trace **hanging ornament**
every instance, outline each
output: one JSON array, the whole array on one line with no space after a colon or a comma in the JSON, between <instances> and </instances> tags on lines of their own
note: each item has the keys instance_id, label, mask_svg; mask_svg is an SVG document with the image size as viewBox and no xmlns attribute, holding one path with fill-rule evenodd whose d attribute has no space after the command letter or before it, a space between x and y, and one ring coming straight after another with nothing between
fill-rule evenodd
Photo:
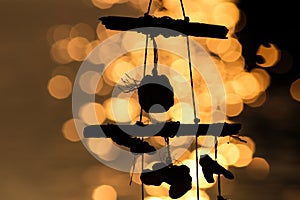
<instances>
[{"instance_id":1,"label":"hanging ornament","mask_svg":"<svg viewBox=\"0 0 300 200\"><path fill-rule=\"evenodd\" d=\"M206 154L200 158L199 163L201 165L203 173L205 178L208 183L213 183L214 181L213 174L223 174L225 178L232 179L234 179L234 175L229 171L227 170L211 158L209 155Z\"/></svg>"},{"instance_id":2,"label":"hanging ornament","mask_svg":"<svg viewBox=\"0 0 300 200\"><path fill-rule=\"evenodd\" d=\"M192 178L189 174L190 170L186 165L182 165L178 166L172 164L167 166L166 164L162 163L155 163L152 168L153 169L148 169L144 170L140 177L140 179L144 184L149 185L159 186L160 185L164 182L170 185L169 194L169 195L172 199L176 199L181 197L188 191L192 188Z\"/></svg>"},{"instance_id":3,"label":"hanging ornament","mask_svg":"<svg viewBox=\"0 0 300 200\"><path fill-rule=\"evenodd\" d=\"M218 184L220 187L220 175L223 174L225 178L232 179L234 178L233 174L214 161L206 154L198 160L198 144L197 137L200 135L214 135L214 133L208 132L209 127L213 127L220 131L221 136L237 134L241 127L241 124L230 124L226 123L214 124L199 124L200 120L197 118L193 80L191 56L189 36L206 37L225 39L227 38L228 29L224 26L208 24L190 22L184 11L182 0L180 0L184 20L174 19L167 16L161 17L150 16L149 13L152 0L150 0L147 13L144 16L137 18L114 16L103 17L99 18L108 29L117 30L125 30L141 32L146 35L144 66L143 78L139 81L134 81L133 87L129 86L125 88L130 92L137 88L138 92L138 101L141 107L140 114L140 119L133 125L115 125L111 124L107 125L94 125L89 126L84 129L84 137L88 138L97 137L109 137L116 143L128 147L134 155L134 159L133 170L135 165L136 158L140 153L142 158L140 179L142 182L142 200L144 200L144 184L158 186L164 182L170 185L169 194L170 198L177 199L181 197L192 189L192 178L190 175L190 168L185 165L174 165L170 155L169 137L195 135L196 163L197 200L200 200L199 190L198 169L200 163L205 179L210 183L214 182L213 175L218 173ZM194 124L181 124L178 122L165 122L161 128L161 124L145 124L142 122L143 112L161 113L169 110L174 104L174 93L173 88L167 76L163 74L158 75L158 51L155 39L159 35L163 35L164 37L177 36L181 35L186 37L187 51L189 63L189 69L194 115ZM158 136L164 137L167 144L168 152L168 156L165 162L160 162L156 163L150 168L144 170L144 153L150 154L156 150L152 145L145 141L143 137ZM149 36L153 40L154 60L154 66L151 74L145 74L147 57L148 41ZM158 27L175 30L175 32L164 31L152 32L147 29L135 29L142 27ZM224 199L221 195L219 190L218 200ZM142 138L131 136L126 133L131 133ZM160 129L154 133L158 126Z\"/></svg>"},{"instance_id":4,"label":"hanging ornament","mask_svg":"<svg viewBox=\"0 0 300 200\"><path fill-rule=\"evenodd\" d=\"M142 109L147 112L158 113L160 113L168 111L170 107L174 105L174 96L173 89L167 76L163 75L158 75L157 65L158 63L158 54L157 45L154 37L152 37L154 50L154 67L152 71L152 75L146 75L141 81L140 85L138 89L139 103Z\"/></svg>"},{"instance_id":5,"label":"hanging ornament","mask_svg":"<svg viewBox=\"0 0 300 200\"><path fill-rule=\"evenodd\" d=\"M152 166L152 169L149 169L143 170L143 173L141 173L140 179L144 184L149 185L159 186L160 185L164 182L170 185L169 194L169 195L172 199L176 199L181 197L192 188L192 178L189 173L190 171L189 167L185 165L180 165L178 166L173 164L172 161L170 150L169 139L169 137L165 137L165 141L167 146L167 154L166 163L172 163L170 164L168 165L162 162L156 163Z\"/></svg>"}]
</instances>

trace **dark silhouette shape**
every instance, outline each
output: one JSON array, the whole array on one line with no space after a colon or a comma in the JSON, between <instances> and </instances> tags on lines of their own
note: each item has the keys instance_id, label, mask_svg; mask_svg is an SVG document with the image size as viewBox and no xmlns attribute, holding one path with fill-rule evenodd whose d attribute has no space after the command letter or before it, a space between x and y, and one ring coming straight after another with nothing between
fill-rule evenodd
<instances>
[{"instance_id":1,"label":"dark silhouette shape","mask_svg":"<svg viewBox=\"0 0 300 200\"><path fill-rule=\"evenodd\" d=\"M120 136L128 133L132 133L132 135L141 137L160 136L165 138L169 137L171 138L175 136L190 136L211 135L215 136L216 133L220 131L220 136L225 136L238 134L241 127L241 123L232 123L230 124L226 123L204 124L180 124L180 122L176 122L170 121L170 122L142 125L118 125L114 124L96 125L91 125L84 128L84 134L83 132L85 138L116 137L120 137Z\"/></svg>"},{"instance_id":2,"label":"dark silhouette shape","mask_svg":"<svg viewBox=\"0 0 300 200\"><path fill-rule=\"evenodd\" d=\"M122 133L118 135L113 135L111 138L116 144L121 145L122 145L129 148L131 153L148 153L150 154L155 153L156 149L151 145L148 142L144 141L143 140L136 137L131 136L125 133Z\"/></svg>"},{"instance_id":3,"label":"dark silhouette shape","mask_svg":"<svg viewBox=\"0 0 300 200\"><path fill-rule=\"evenodd\" d=\"M173 89L168 79L165 75L155 75L157 76L146 75L141 81L140 85L138 89L139 103L144 111L148 112L159 113L165 112L169 110L169 108L173 106L174 104L174 96ZM158 104L162 106L155 106L153 105Z\"/></svg>"},{"instance_id":4,"label":"dark silhouette shape","mask_svg":"<svg viewBox=\"0 0 300 200\"><path fill-rule=\"evenodd\" d=\"M178 31L177 33L173 32L166 31L154 33L153 30L150 33L149 30L144 29L134 30L132 31L137 31L142 32L145 34L152 34L152 36L162 35L165 37L175 36L182 35L187 35L201 37L207 37L224 39L228 38L226 36L229 30L225 26L193 22L189 22L189 18L187 16L184 20L178 19L173 19L167 16L160 17L156 17L145 14L145 15L138 18L127 17L117 16L110 16L100 17L99 20L104 24L106 28L113 30L127 31L129 30L146 27L159 27L173 30Z\"/></svg>"},{"instance_id":5,"label":"dark silhouette shape","mask_svg":"<svg viewBox=\"0 0 300 200\"><path fill-rule=\"evenodd\" d=\"M169 196L173 199L175 199L179 198L192 188L192 178L189 174L190 170L187 166L183 165L178 166L174 165L170 165L166 166L165 164L161 163L157 163L153 165L152 170L148 169L144 170L140 177L140 179L144 184L149 185L153 185L158 186L162 184L162 182L167 182L170 186L169 192Z\"/></svg>"},{"instance_id":6,"label":"dark silhouette shape","mask_svg":"<svg viewBox=\"0 0 300 200\"><path fill-rule=\"evenodd\" d=\"M212 158L206 154L206 155L200 158L199 162L202 168L203 173L205 178L208 183L213 183L214 181L213 174L223 174L224 176L225 177L229 179L234 179L234 175L229 171L227 170L223 167L217 163L217 161L212 160Z\"/></svg>"}]
</instances>

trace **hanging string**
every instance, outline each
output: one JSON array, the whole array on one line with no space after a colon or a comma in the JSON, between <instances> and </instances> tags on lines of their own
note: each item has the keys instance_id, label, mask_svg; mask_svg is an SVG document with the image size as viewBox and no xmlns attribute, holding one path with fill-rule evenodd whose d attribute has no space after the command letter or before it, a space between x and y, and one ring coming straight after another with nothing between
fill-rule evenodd
<instances>
[{"instance_id":1,"label":"hanging string","mask_svg":"<svg viewBox=\"0 0 300 200\"><path fill-rule=\"evenodd\" d=\"M165 141L167 146L167 159L166 160L167 164L170 163L172 163L171 153L170 152L169 137L165 137Z\"/></svg>"},{"instance_id":2,"label":"hanging string","mask_svg":"<svg viewBox=\"0 0 300 200\"><path fill-rule=\"evenodd\" d=\"M148 39L149 37L147 33L146 38L145 51L144 58L144 62L143 77L145 77L146 73L147 57L148 43ZM142 195L142 200L144 200L144 185L143 181L141 185ZM144 167L144 152L142 155L142 159L141 168L143 169L141 169L143 173ZM140 115L139 122L142 123L142 114L143 112L141 107L140 111ZM141 140L143 141L144 140L143 136Z\"/></svg>"},{"instance_id":3,"label":"hanging string","mask_svg":"<svg viewBox=\"0 0 300 200\"><path fill-rule=\"evenodd\" d=\"M152 0L150 0L148 5L148 9L145 15L149 15L152 2Z\"/></svg>"},{"instance_id":4,"label":"hanging string","mask_svg":"<svg viewBox=\"0 0 300 200\"><path fill-rule=\"evenodd\" d=\"M218 189L218 197L221 197L221 180L220 173L218 173L217 181ZM218 139L216 135L215 140L215 159L217 162L218 147L217 149L218 143Z\"/></svg>"},{"instance_id":5,"label":"hanging string","mask_svg":"<svg viewBox=\"0 0 300 200\"><path fill-rule=\"evenodd\" d=\"M185 11L184 7L183 2L184 1L180 0L182 11L184 19L186 19Z\"/></svg>"},{"instance_id":6,"label":"hanging string","mask_svg":"<svg viewBox=\"0 0 300 200\"><path fill-rule=\"evenodd\" d=\"M154 37L152 37L153 43L154 59L154 67L152 71L152 75L155 76L159 75L158 74L157 66L158 60L158 53L157 44Z\"/></svg>"},{"instance_id":7,"label":"hanging string","mask_svg":"<svg viewBox=\"0 0 300 200\"><path fill-rule=\"evenodd\" d=\"M147 58L148 46L148 39L149 37L147 33L146 38L145 50L144 57L144 64L143 73L143 77L145 77L146 73ZM140 110L140 116L139 121L142 122L142 107Z\"/></svg>"},{"instance_id":8,"label":"hanging string","mask_svg":"<svg viewBox=\"0 0 300 200\"><path fill-rule=\"evenodd\" d=\"M195 100L194 88L193 79L192 68L191 59L190 48L189 37L187 36L186 35L187 45L188 54L189 66L190 83L191 87L192 99L194 115L194 123L197 124L200 122L200 119L197 118ZM196 172L197 190L197 200L199 200L199 181L198 177L199 175L198 158L198 138L196 134L195 138L196 158Z\"/></svg>"},{"instance_id":9,"label":"hanging string","mask_svg":"<svg viewBox=\"0 0 300 200\"><path fill-rule=\"evenodd\" d=\"M135 155L134 154L133 165L131 172L130 180L129 185L131 185L132 184L133 176L135 169L136 162L137 156Z\"/></svg>"}]
</instances>

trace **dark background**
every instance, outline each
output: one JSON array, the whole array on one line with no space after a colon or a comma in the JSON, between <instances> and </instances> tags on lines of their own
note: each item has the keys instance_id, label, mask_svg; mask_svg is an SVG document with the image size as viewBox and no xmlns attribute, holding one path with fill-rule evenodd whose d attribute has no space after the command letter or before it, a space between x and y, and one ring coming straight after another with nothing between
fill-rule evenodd
<instances>
[{"instance_id":1,"label":"dark background","mask_svg":"<svg viewBox=\"0 0 300 200\"><path fill-rule=\"evenodd\" d=\"M15 0L1 0L0 12L1 28L0 46L1 63L0 84L1 98L0 111L1 115L0 178L0 198L9 200L22 199L38 200L42 199L77 200L91 199L92 189L101 184L111 184L119 191L126 191L119 194L119 199L139 199L140 191L138 186L128 187L128 174L121 173L103 166L89 154L81 143L73 143L68 141L62 136L61 129L62 123L72 117L71 108L71 98L63 100L56 100L47 93L47 84L53 69L57 66L51 59L49 55L50 47L46 40L46 35L49 27L56 24L75 24L79 22L87 23L96 28L99 16L109 14L131 14L138 11L132 10L126 5L118 5L108 10L100 10L82 1L63 0L59 1ZM271 68L266 70L272 75L271 84L267 91L267 100L263 106L258 108L245 107L241 115L232 119L243 124L242 134L250 136L256 143L256 149L255 156L265 157L271 167L269 176L264 180L258 181L248 176L243 168L232 168L237 177L234 183L229 183L231 199L268 199L281 200L298 199L300 192L300 184L299 131L300 127L299 123L300 103L292 99L289 92L290 83L300 77L298 48L299 44L298 36L299 31L297 17L299 11L295 1L264 1L242 0L238 5L247 17L246 27L238 33L239 39L243 47L243 53L246 60L248 69L256 67L255 63L258 59L255 55L259 44L272 42L277 45L279 49L287 51L293 56L293 66L291 70L285 73L275 73ZM87 179L87 171L92 167L98 170L98 176ZM215 196L215 187L209 193Z\"/></svg>"}]
</instances>

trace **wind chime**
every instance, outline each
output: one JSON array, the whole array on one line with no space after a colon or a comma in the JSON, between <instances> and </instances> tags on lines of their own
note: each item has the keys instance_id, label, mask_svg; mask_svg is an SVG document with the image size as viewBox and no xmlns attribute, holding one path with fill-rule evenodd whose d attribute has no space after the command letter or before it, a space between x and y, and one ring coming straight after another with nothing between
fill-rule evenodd
<instances>
[{"instance_id":1,"label":"wind chime","mask_svg":"<svg viewBox=\"0 0 300 200\"><path fill-rule=\"evenodd\" d=\"M165 122L162 128L153 135L153 131L158 124L144 124L142 121L143 111L147 113L151 112L156 113L160 113L168 111L174 104L174 96L173 89L167 76L158 74L158 51L155 38L157 33L153 33L145 32L146 36L143 77L138 86L138 99L141 107L139 120L133 125L118 125L114 124L96 125L87 126L84 130L84 137L88 138L107 137L112 139L116 144L128 147L133 154L142 154L142 172L140 178L142 185L142 199L144 199L144 184L158 186L164 182L170 185L169 196L175 200L181 197L192 188L192 178L190 175L190 169L185 165L175 165L172 161L170 150L169 139L175 136L191 136L190 131L194 129L196 158L195 162L196 166L196 174L197 200L199 200L199 193L198 166L201 165L204 176L207 182L212 183L215 181L212 175L217 174L218 190L217 200L225 199L221 193L221 181L220 176L230 179L234 178L233 174L217 163L217 149L218 143L217 136L215 136L215 161L208 155L203 155L199 159L198 150L198 136L203 135L209 135L208 130L209 126L221 127L221 134L218 136L232 136L241 140L237 136L242 125L238 123L231 123L199 124L200 120L197 116L195 101L194 87L191 60L189 36L206 37L225 39L229 30L224 26L208 24L189 22L189 18L186 16L182 0L180 0L184 20L175 20L169 17L163 17L159 18L149 15L152 0L150 0L147 12L141 17L137 18L114 16L103 17L99 18L108 29L125 31L143 27L158 27L172 29L185 36L189 63L189 70L190 82L194 115L194 124L183 124L171 121ZM168 153L166 161L154 164L151 169L144 169L144 153L151 153L156 151L155 147L148 143L142 137L159 136L164 137ZM154 65L151 75L146 75L147 55L149 38L153 41L154 61ZM170 33L160 33L165 37L171 37ZM126 132L134 133L135 136L128 135ZM162 105L156 108L156 104Z\"/></svg>"}]
</instances>

